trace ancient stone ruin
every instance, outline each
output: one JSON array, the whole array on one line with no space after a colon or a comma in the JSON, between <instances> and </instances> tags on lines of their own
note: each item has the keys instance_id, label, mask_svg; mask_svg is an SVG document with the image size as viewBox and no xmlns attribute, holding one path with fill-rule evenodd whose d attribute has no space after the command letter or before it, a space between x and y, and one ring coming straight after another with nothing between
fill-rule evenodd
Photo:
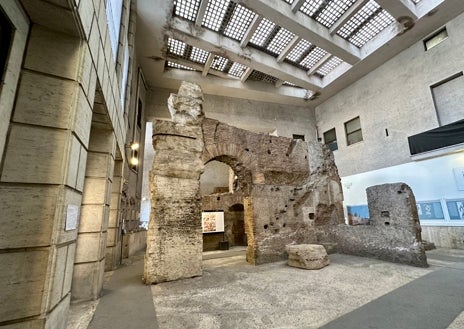
<instances>
[{"instance_id":1,"label":"ancient stone ruin","mask_svg":"<svg viewBox=\"0 0 464 329\"><path fill-rule=\"evenodd\" d=\"M403 183L395 183L373 186L367 189L368 206L370 217L370 225L352 226L341 225L331 230L334 234L332 240L336 240L338 251L348 254L375 258L422 267L428 266L424 248L421 237L421 229L414 195L410 187Z\"/></svg>"},{"instance_id":2,"label":"ancient stone ruin","mask_svg":"<svg viewBox=\"0 0 464 329\"><path fill-rule=\"evenodd\" d=\"M228 208L237 204L242 204L247 247L247 261L251 264L260 264L287 259L286 246L300 244L323 244L329 252L337 251L350 254L370 256L422 266L421 242L413 225L401 213L397 213L387 197L372 201L380 212L372 210L375 224L376 213L383 220L382 225L361 228L345 226L342 205L343 197L339 175L331 152L323 144L250 132L204 117L202 106L203 97L199 85L183 82L177 95L171 94L168 105L173 121L154 121L153 126L153 145L156 152L150 178L152 208L147 236L147 249L145 260L144 279L146 283L154 283L202 275L202 243L201 211ZM239 191L216 198L204 198L203 207L201 201L199 179L206 163L214 160L228 164L238 178ZM386 192L395 196L390 200L395 203L399 197L405 208L414 197L408 188L400 186ZM385 224L387 211L390 219L390 225Z\"/></svg>"}]
</instances>

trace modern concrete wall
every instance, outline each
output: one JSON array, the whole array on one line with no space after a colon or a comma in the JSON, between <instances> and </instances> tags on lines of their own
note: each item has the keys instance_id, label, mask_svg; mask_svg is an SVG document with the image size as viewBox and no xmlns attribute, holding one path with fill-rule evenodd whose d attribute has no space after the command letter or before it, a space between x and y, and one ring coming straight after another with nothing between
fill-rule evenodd
<instances>
[{"instance_id":1,"label":"modern concrete wall","mask_svg":"<svg viewBox=\"0 0 464 329\"><path fill-rule=\"evenodd\" d=\"M316 132L314 112L309 105L305 107L253 101L232 97L225 97L206 94L205 93L203 107L206 117L227 123L233 126L255 132L270 133L276 132L278 136L287 137L291 138L293 134L305 135L305 141L312 141L316 139ZM177 93L177 91L159 88L150 91L147 97L148 103L146 116L147 122L151 121L155 118L162 119L168 119L170 118L167 106L167 100L170 93Z\"/></svg>"},{"instance_id":2,"label":"modern concrete wall","mask_svg":"<svg viewBox=\"0 0 464 329\"><path fill-rule=\"evenodd\" d=\"M464 235L460 227L464 225L464 221L450 221L445 208L447 199L464 199L464 191L457 188L453 174L453 170L464 166L464 159L461 146L460 153L436 153L437 157L416 161L411 158L407 137L439 126L438 119L432 95L431 87L463 71L464 67L464 45L461 37L464 32L464 15L460 15L446 25L448 38L434 47L426 51L422 41L413 45L345 89L316 108L316 119L320 137L326 130L336 127L338 150L333 152L342 180L346 205L367 204L365 190L369 186L386 183L405 182L411 186L418 202L422 201L437 200L442 203L445 214L444 220L420 220L424 230L424 239L443 247L461 247ZM360 116L363 138L362 142L347 146L345 134L344 122ZM441 228L423 225L455 226ZM456 90L462 94L463 90Z\"/></svg>"},{"instance_id":3,"label":"modern concrete wall","mask_svg":"<svg viewBox=\"0 0 464 329\"><path fill-rule=\"evenodd\" d=\"M418 42L348 87L316 108L316 120L320 135L331 128L336 128L339 149L334 154L341 177L404 163L411 161L408 145L407 137L436 127L438 123L430 87L435 84L464 70L464 44L461 37L464 32L464 14L446 24L449 37L438 45L427 51L424 50L423 42ZM344 127L345 122L360 115L363 138L362 142L347 146ZM388 128L388 137L384 130Z\"/></svg>"},{"instance_id":4,"label":"modern concrete wall","mask_svg":"<svg viewBox=\"0 0 464 329\"><path fill-rule=\"evenodd\" d=\"M231 169L228 165L221 162L216 161L212 161L205 165L204 171L200 177L200 188L202 196L208 195L214 193L215 187L229 187L229 172Z\"/></svg>"}]
</instances>

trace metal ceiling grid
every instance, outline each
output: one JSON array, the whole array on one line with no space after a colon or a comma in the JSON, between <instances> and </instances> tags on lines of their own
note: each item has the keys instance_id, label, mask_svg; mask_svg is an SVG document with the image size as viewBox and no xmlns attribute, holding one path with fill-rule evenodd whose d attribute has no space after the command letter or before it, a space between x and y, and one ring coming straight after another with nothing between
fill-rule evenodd
<instances>
[{"instance_id":1,"label":"metal ceiling grid","mask_svg":"<svg viewBox=\"0 0 464 329\"><path fill-rule=\"evenodd\" d=\"M251 43L260 47L264 47L265 44L268 39L273 32L276 26L277 25L266 18L263 18L254 34L253 35L250 41L250 43Z\"/></svg>"},{"instance_id":2,"label":"metal ceiling grid","mask_svg":"<svg viewBox=\"0 0 464 329\"><path fill-rule=\"evenodd\" d=\"M248 76L248 80L259 81L265 82L268 83L275 84L278 79L272 76L256 70L253 70L249 77Z\"/></svg>"},{"instance_id":3,"label":"metal ceiling grid","mask_svg":"<svg viewBox=\"0 0 464 329\"><path fill-rule=\"evenodd\" d=\"M181 57L183 57L185 52L186 47L187 47L186 43L183 42L175 39L169 38L168 39L168 53Z\"/></svg>"},{"instance_id":4,"label":"metal ceiling grid","mask_svg":"<svg viewBox=\"0 0 464 329\"><path fill-rule=\"evenodd\" d=\"M312 51L301 61L300 65L304 66L305 68L309 69L322 59L328 52L321 48L317 47Z\"/></svg>"},{"instance_id":5,"label":"metal ceiling grid","mask_svg":"<svg viewBox=\"0 0 464 329\"><path fill-rule=\"evenodd\" d=\"M354 4L356 0L334 0L329 3L321 12L315 19L320 23L326 27L331 28L334 23Z\"/></svg>"},{"instance_id":6,"label":"metal ceiling grid","mask_svg":"<svg viewBox=\"0 0 464 329\"><path fill-rule=\"evenodd\" d=\"M182 65L171 61L167 61L166 64L167 67L172 68L181 69L183 70L196 71L195 69L188 66Z\"/></svg>"},{"instance_id":7,"label":"metal ceiling grid","mask_svg":"<svg viewBox=\"0 0 464 329\"><path fill-rule=\"evenodd\" d=\"M413 0L411 1L415 4L418 4L421 0Z\"/></svg>"},{"instance_id":8,"label":"metal ceiling grid","mask_svg":"<svg viewBox=\"0 0 464 329\"><path fill-rule=\"evenodd\" d=\"M290 5L293 4L294 0L283 0L286 2L290 4Z\"/></svg>"},{"instance_id":9,"label":"metal ceiling grid","mask_svg":"<svg viewBox=\"0 0 464 329\"><path fill-rule=\"evenodd\" d=\"M272 40L267 48L267 50L278 55L279 54L281 53L283 49L287 46L290 41L294 38L295 34L289 31L284 28L281 28Z\"/></svg>"},{"instance_id":10,"label":"metal ceiling grid","mask_svg":"<svg viewBox=\"0 0 464 329\"><path fill-rule=\"evenodd\" d=\"M289 62L297 63L301 62L304 53L311 49L312 44L306 40L305 39L301 39L290 52L286 57L286 60L291 61Z\"/></svg>"},{"instance_id":11,"label":"metal ceiling grid","mask_svg":"<svg viewBox=\"0 0 464 329\"><path fill-rule=\"evenodd\" d=\"M228 20L228 24L224 30L224 35L236 40L241 41L247 30L252 21L256 15L254 12L246 8L241 5L236 5L231 16Z\"/></svg>"},{"instance_id":12,"label":"metal ceiling grid","mask_svg":"<svg viewBox=\"0 0 464 329\"><path fill-rule=\"evenodd\" d=\"M349 41L358 47L362 47L366 43L374 37L386 27L396 20L385 10L382 9L376 13L370 20L366 22L366 24L359 29L357 33L352 36Z\"/></svg>"},{"instance_id":13,"label":"metal ceiling grid","mask_svg":"<svg viewBox=\"0 0 464 329\"><path fill-rule=\"evenodd\" d=\"M380 7L374 0L370 0L367 4L362 7L354 16L337 31L338 35L352 43L358 47L360 47L371 39L392 22L394 21L393 17Z\"/></svg>"},{"instance_id":14,"label":"metal ceiling grid","mask_svg":"<svg viewBox=\"0 0 464 329\"><path fill-rule=\"evenodd\" d=\"M319 8L330 0L306 0L300 8L299 10L305 14L311 17L317 12Z\"/></svg>"},{"instance_id":15,"label":"metal ceiling grid","mask_svg":"<svg viewBox=\"0 0 464 329\"><path fill-rule=\"evenodd\" d=\"M331 72L334 69L343 62L341 59L335 56L330 59L316 71L316 73L322 76L324 76Z\"/></svg>"},{"instance_id":16,"label":"metal ceiling grid","mask_svg":"<svg viewBox=\"0 0 464 329\"><path fill-rule=\"evenodd\" d=\"M174 14L177 16L182 17L186 19L191 21L195 21L198 11L201 0L178 0L174 1Z\"/></svg>"},{"instance_id":17,"label":"metal ceiling grid","mask_svg":"<svg viewBox=\"0 0 464 329\"><path fill-rule=\"evenodd\" d=\"M191 53L189 59L193 61L198 63L205 64L210 53L202 49L196 47L192 47Z\"/></svg>"},{"instance_id":18,"label":"metal ceiling grid","mask_svg":"<svg viewBox=\"0 0 464 329\"><path fill-rule=\"evenodd\" d=\"M229 61L228 59L217 55L215 55L210 67L218 71L224 72Z\"/></svg>"},{"instance_id":19,"label":"metal ceiling grid","mask_svg":"<svg viewBox=\"0 0 464 329\"><path fill-rule=\"evenodd\" d=\"M246 71L247 67L247 66L234 62L230 68L228 72L228 74L229 74L236 77L241 78L244 72Z\"/></svg>"},{"instance_id":20,"label":"metal ceiling grid","mask_svg":"<svg viewBox=\"0 0 464 329\"><path fill-rule=\"evenodd\" d=\"M217 32L221 28L225 15L230 3L230 0L216 0L214 1L209 1L203 19L202 26Z\"/></svg>"}]
</instances>

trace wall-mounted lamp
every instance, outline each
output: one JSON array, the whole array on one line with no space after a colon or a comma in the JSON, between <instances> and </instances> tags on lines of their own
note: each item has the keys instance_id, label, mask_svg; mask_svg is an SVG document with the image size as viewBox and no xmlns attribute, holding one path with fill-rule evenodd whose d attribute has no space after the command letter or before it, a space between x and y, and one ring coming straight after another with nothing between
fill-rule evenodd
<instances>
[{"instance_id":1,"label":"wall-mounted lamp","mask_svg":"<svg viewBox=\"0 0 464 329\"><path fill-rule=\"evenodd\" d=\"M136 170L138 165L139 165L138 152L138 150L140 146L138 142L131 142L130 147L131 151L131 155L129 161L130 166L131 164L132 169Z\"/></svg>"}]
</instances>

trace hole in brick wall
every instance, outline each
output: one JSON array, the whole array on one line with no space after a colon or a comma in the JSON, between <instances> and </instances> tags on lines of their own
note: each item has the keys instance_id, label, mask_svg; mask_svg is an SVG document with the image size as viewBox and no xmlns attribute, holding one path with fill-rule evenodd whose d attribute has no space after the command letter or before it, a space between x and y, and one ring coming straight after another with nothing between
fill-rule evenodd
<instances>
[{"instance_id":1,"label":"hole in brick wall","mask_svg":"<svg viewBox=\"0 0 464 329\"><path fill-rule=\"evenodd\" d=\"M390 224L390 222L386 221L384 224L387 226L391 225Z\"/></svg>"},{"instance_id":2,"label":"hole in brick wall","mask_svg":"<svg viewBox=\"0 0 464 329\"><path fill-rule=\"evenodd\" d=\"M281 226L286 227L286 223L285 223Z\"/></svg>"},{"instance_id":3,"label":"hole in brick wall","mask_svg":"<svg viewBox=\"0 0 464 329\"><path fill-rule=\"evenodd\" d=\"M307 156L305 156L305 159L307 159Z\"/></svg>"},{"instance_id":4,"label":"hole in brick wall","mask_svg":"<svg viewBox=\"0 0 464 329\"><path fill-rule=\"evenodd\" d=\"M245 151L249 152L249 149L247 148L245 148Z\"/></svg>"},{"instance_id":5,"label":"hole in brick wall","mask_svg":"<svg viewBox=\"0 0 464 329\"><path fill-rule=\"evenodd\" d=\"M286 209L288 206L289 205L285 205Z\"/></svg>"},{"instance_id":6,"label":"hole in brick wall","mask_svg":"<svg viewBox=\"0 0 464 329\"><path fill-rule=\"evenodd\" d=\"M315 214L313 213L309 213L309 219L314 219L315 218Z\"/></svg>"},{"instance_id":7,"label":"hole in brick wall","mask_svg":"<svg viewBox=\"0 0 464 329\"><path fill-rule=\"evenodd\" d=\"M269 154L271 154L271 151L269 150L266 152Z\"/></svg>"},{"instance_id":8,"label":"hole in brick wall","mask_svg":"<svg viewBox=\"0 0 464 329\"><path fill-rule=\"evenodd\" d=\"M278 229L274 229L274 233L279 233L280 230Z\"/></svg>"},{"instance_id":9,"label":"hole in brick wall","mask_svg":"<svg viewBox=\"0 0 464 329\"><path fill-rule=\"evenodd\" d=\"M218 201L220 201L220 197L218 195L217 200Z\"/></svg>"},{"instance_id":10,"label":"hole in brick wall","mask_svg":"<svg viewBox=\"0 0 464 329\"><path fill-rule=\"evenodd\" d=\"M287 152L286 154L287 158L289 155Z\"/></svg>"},{"instance_id":11,"label":"hole in brick wall","mask_svg":"<svg viewBox=\"0 0 464 329\"><path fill-rule=\"evenodd\" d=\"M399 194L401 194L404 193L400 190L396 192Z\"/></svg>"},{"instance_id":12,"label":"hole in brick wall","mask_svg":"<svg viewBox=\"0 0 464 329\"><path fill-rule=\"evenodd\" d=\"M381 217L390 217L389 211L381 211Z\"/></svg>"},{"instance_id":13,"label":"hole in brick wall","mask_svg":"<svg viewBox=\"0 0 464 329\"><path fill-rule=\"evenodd\" d=\"M264 229L268 229L268 225L266 223L264 226Z\"/></svg>"}]
</instances>

